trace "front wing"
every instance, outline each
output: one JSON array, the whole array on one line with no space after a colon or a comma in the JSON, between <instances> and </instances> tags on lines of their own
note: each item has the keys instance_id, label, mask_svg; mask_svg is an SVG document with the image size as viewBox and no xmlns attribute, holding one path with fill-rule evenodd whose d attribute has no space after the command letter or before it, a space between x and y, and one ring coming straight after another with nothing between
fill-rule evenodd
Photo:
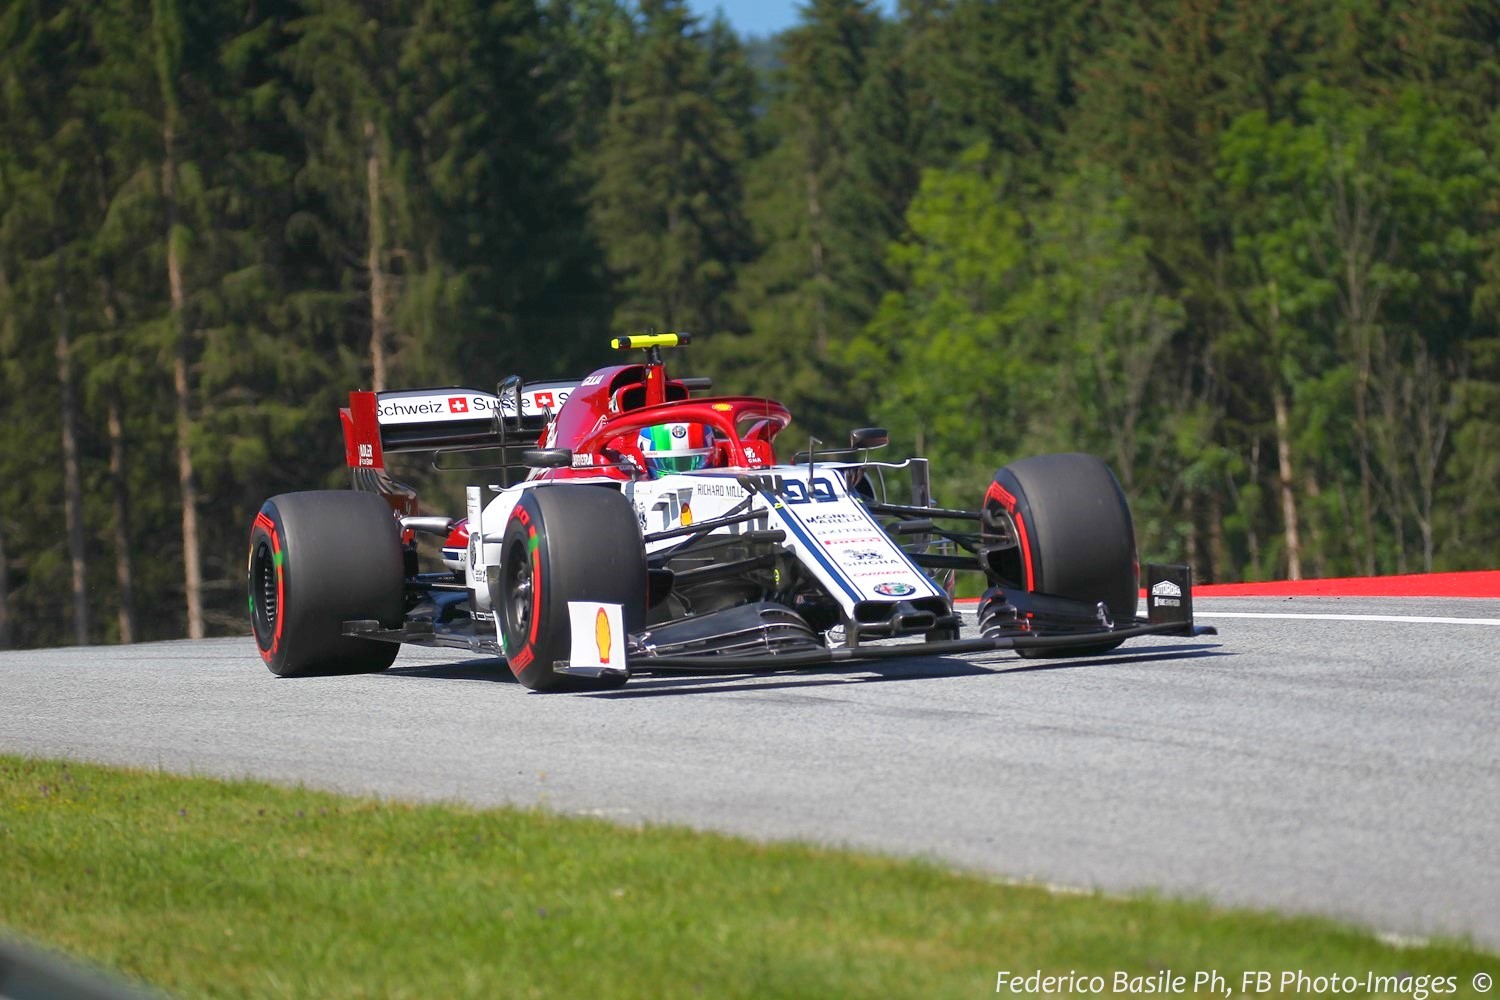
<instances>
[{"instance_id":1,"label":"front wing","mask_svg":"<svg viewBox=\"0 0 1500 1000\"><path fill-rule=\"evenodd\" d=\"M631 673L680 670L696 672L743 672L805 669L876 660L1017 650L1040 650L1065 655L1072 649L1084 654L1107 643L1153 635L1198 636L1217 635L1217 629L1193 622L1190 577L1187 567L1147 565L1148 617L1082 629L1071 623L1063 632L1049 634L1047 621L1036 620L1029 631L987 635L966 639L897 642L888 644L859 644L820 649L801 648L783 652L768 640L759 652L746 652L742 644L734 653L655 654L639 635L630 636L625 667L598 667L557 663L558 672L583 677L628 677ZM345 621L343 631L346 636L438 647L460 648L504 659L504 651L490 630L476 631L470 623L450 628L438 623L410 621L401 629L386 629L374 620Z\"/></svg>"}]
</instances>

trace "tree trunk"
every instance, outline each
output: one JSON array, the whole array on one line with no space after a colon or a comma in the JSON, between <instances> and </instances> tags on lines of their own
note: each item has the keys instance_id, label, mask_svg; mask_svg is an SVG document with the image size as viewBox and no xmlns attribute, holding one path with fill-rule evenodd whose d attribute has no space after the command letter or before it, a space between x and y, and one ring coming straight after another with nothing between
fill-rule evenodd
<instances>
[{"instance_id":1,"label":"tree trunk","mask_svg":"<svg viewBox=\"0 0 1500 1000\"><path fill-rule=\"evenodd\" d=\"M182 508L182 529L185 595L189 639L204 637L201 560L194 465L191 450L192 427L190 414L189 339L186 327L185 300L176 196L176 174L174 116L169 109L163 131L164 157L162 168L162 191L167 217L167 262L174 346L173 369L178 477Z\"/></svg>"},{"instance_id":2,"label":"tree trunk","mask_svg":"<svg viewBox=\"0 0 1500 1000\"><path fill-rule=\"evenodd\" d=\"M1406 490L1409 473L1403 462L1404 441L1417 432L1408 422L1409 414L1404 412L1399 400L1404 390L1405 373L1399 349L1393 350L1386 334L1382 331L1372 345L1378 349L1373 356L1373 371L1380 373L1374 384L1378 413L1373 435L1384 482L1380 483L1382 496L1387 505L1386 511L1393 533L1396 573L1404 575L1408 571L1405 522L1407 505Z\"/></svg>"},{"instance_id":3,"label":"tree trunk","mask_svg":"<svg viewBox=\"0 0 1500 1000\"><path fill-rule=\"evenodd\" d=\"M89 611L87 589L87 565L83 519L83 498L77 440L77 416L75 406L68 311L63 293L60 286L55 297L58 312L58 330L56 354L61 406L65 517L72 585L74 638L77 645L88 645L89 625Z\"/></svg>"},{"instance_id":4,"label":"tree trunk","mask_svg":"<svg viewBox=\"0 0 1500 1000\"><path fill-rule=\"evenodd\" d=\"M4 546L4 517L0 514L0 650L10 649L11 645L11 633L8 590L9 590L8 563Z\"/></svg>"},{"instance_id":5,"label":"tree trunk","mask_svg":"<svg viewBox=\"0 0 1500 1000\"><path fill-rule=\"evenodd\" d=\"M1302 579L1300 543L1297 512L1293 487L1293 473L1291 459L1288 405L1282 380L1279 350L1270 355L1271 368L1270 375L1278 460L1278 488L1282 509L1289 580ZM1280 344L1279 318L1279 298L1276 280L1269 282L1270 304L1270 344Z\"/></svg>"},{"instance_id":6,"label":"tree trunk","mask_svg":"<svg viewBox=\"0 0 1500 1000\"><path fill-rule=\"evenodd\" d=\"M1414 421L1419 434L1413 435L1414 461L1417 473L1414 490L1414 508L1422 539L1424 572L1433 572L1435 495L1444 454L1444 448L1454 411L1454 387L1463 385L1468 375L1467 362L1460 360L1445 366L1431 357L1424 343L1419 340L1417 353L1412 365Z\"/></svg>"},{"instance_id":7,"label":"tree trunk","mask_svg":"<svg viewBox=\"0 0 1500 1000\"><path fill-rule=\"evenodd\" d=\"M1373 280L1374 269L1395 251L1393 235L1382 252L1381 242L1387 231L1385 221L1371 202L1371 195L1364 185L1348 185L1343 174L1334 170L1330 177L1330 207L1332 212L1334 255L1330 256L1316 239L1308 247L1335 283L1351 342L1356 370L1354 393L1357 457L1359 461L1363 572L1373 576L1377 567L1374 521L1374 477L1371 461L1372 436L1368 408L1372 374L1371 343L1386 290Z\"/></svg>"},{"instance_id":8,"label":"tree trunk","mask_svg":"<svg viewBox=\"0 0 1500 1000\"><path fill-rule=\"evenodd\" d=\"M1273 379L1273 399L1278 455L1279 488L1284 525L1288 572L1288 579L1293 580L1302 580L1301 550L1299 534L1298 515L1295 499L1293 471L1291 459L1288 406L1285 391L1277 374Z\"/></svg>"},{"instance_id":9,"label":"tree trunk","mask_svg":"<svg viewBox=\"0 0 1500 1000\"><path fill-rule=\"evenodd\" d=\"M1192 571L1195 575L1199 573L1198 533L1196 505L1194 492L1190 488L1185 494L1183 500L1183 515L1186 526L1185 547L1185 560Z\"/></svg>"},{"instance_id":10,"label":"tree trunk","mask_svg":"<svg viewBox=\"0 0 1500 1000\"><path fill-rule=\"evenodd\" d=\"M372 388L377 391L384 390L386 382L386 344L389 322L387 277L384 272L382 263L385 238L385 229L381 195L381 167L375 125L370 119L364 122L364 132L367 143L367 211L368 233L367 267L369 271L371 328L370 353L372 369Z\"/></svg>"},{"instance_id":11,"label":"tree trunk","mask_svg":"<svg viewBox=\"0 0 1500 1000\"><path fill-rule=\"evenodd\" d=\"M1313 502L1313 513L1307 519L1311 541L1311 547L1308 554L1312 578L1321 578L1327 575L1326 566L1328 555L1325 538L1320 526L1322 518L1321 506L1319 502L1321 495L1321 487L1315 473L1308 471L1305 475L1305 490L1307 497Z\"/></svg>"},{"instance_id":12,"label":"tree trunk","mask_svg":"<svg viewBox=\"0 0 1500 1000\"><path fill-rule=\"evenodd\" d=\"M9 649L11 644L11 620L9 606L9 589L8 562L4 548L4 510L0 507L0 649ZM15 318L12 310L5 308L3 317L0 321L0 337L13 338L15 329ZM0 267L0 302L8 302L10 298L10 288L8 276L4 267Z\"/></svg>"},{"instance_id":13,"label":"tree trunk","mask_svg":"<svg viewBox=\"0 0 1500 1000\"><path fill-rule=\"evenodd\" d=\"M806 173L806 182L812 276L814 289L815 345L819 358L826 358L828 349L826 288L827 277L822 238L822 213L817 172L815 168L809 167Z\"/></svg>"},{"instance_id":14,"label":"tree trunk","mask_svg":"<svg viewBox=\"0 0 1500 1000\"><path fill-rule=\"evenodd\" d=\"M1355 391L1355 422L1360 475L1360 493L1363 540L1363 570L1366 576L1373 576L1376 570L1375 543L1373 521L1373 504L1372 473L1370 459L1370 438L1367 408L1370 367L1367 348L1359 348Z\"/></svg>"},{"instance_id":15,"label":"tree trunk","mask_svg":"<svg viewBox=\"0 0 1500 1000\"><path fill-rule=\"evenodd\" d=\"M135 642L136 628L133 592L133 570L131 558L128 496L125 479L124 442L118 400L111 398L108 404L107 419L110 449L110 466L112 483L115 559L118 590L118 627L120 644L129 644Z\"/></svg>"},{"instance_id":16,"label":"tree trunk","mask_svg":"<svg viewBox=\"0 0 1500 1000\"><path fill-rule=\"evenodd\" d=\"M1252 579L1257 580L1262 579L1260 544L1256 526L1258 522L1257 511L1251 510L1246 518L1247 542L1251 567ZM1259 478L1261 474L1260 465L1260 439L1258 435L1252 443L1250 465L1252 477Z\"/></svg>"},{"instance_id":17,"label":"tree trunk","mask_svg":"<svg viewBox=\"0 0 1500 1000\"><path fill-rule=\"evenodd\" d=\"M118 594L117 618L119 643L128 644L135 642L136 623L133 593L133 562L131 554L129 522L129 496L125 473L123 426L120 414L120 402L117 393L111 392L107 405L107 426L109 438L115 557ZM107 329L118 332L118 314L115 304L113 284L107 273L101 273L98 283ZM125 346L117 341L116 350L123 350ZM100 211L107 211L109 205L103 204Z\"/></svg>"},{"instance_id":18,"label":"tree trunk","mask_svg":"<svg viewBox=\"0 0 1500 1000\"><path fill-rule=\"evenodd\" d=\"M1203 582L1221 582L1230 576L1230 562L1223 527L1223 515L1222 500L1218 491L1212 491L1209 497L1210 506L1208 514L1208 519L1210 564L1203 577Z\"/></svg>"}]
</instances>

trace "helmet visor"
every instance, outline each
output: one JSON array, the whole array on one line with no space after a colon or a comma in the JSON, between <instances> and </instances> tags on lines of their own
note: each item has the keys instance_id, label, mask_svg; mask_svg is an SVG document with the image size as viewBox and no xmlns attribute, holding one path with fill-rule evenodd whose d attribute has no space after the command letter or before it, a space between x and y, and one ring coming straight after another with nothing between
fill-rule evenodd
<instances>
[{"instance_id":1,"label":"helmet visor","mask_svg":"<svg viewBox=\"0 0 1500 1000\"><path fill-rule=\"evenodd\" d=\"M710 449L696 449L689 451L646 453L645 457L651 470L658 473L682 473L704 469Z\"/></svg>"}]
</instances>

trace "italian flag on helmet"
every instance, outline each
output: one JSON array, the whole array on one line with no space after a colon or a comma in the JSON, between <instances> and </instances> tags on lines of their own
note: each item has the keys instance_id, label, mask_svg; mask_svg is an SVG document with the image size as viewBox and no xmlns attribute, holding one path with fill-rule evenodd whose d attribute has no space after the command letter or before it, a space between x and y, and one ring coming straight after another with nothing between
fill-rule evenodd
<instances>
[{"instance_id":1,"label":"italian flag on helmet","mask_svg":"<svg viewBox=\"0 0 1500 1000\"><path fill-rule=\"evenodd\" d=\"M642 429L637 442L650 472L656 475L694 471L705 467L712 452L714 443L712 430L701 424L681 422L656 425Z\"/></svg>"}]
</instances>

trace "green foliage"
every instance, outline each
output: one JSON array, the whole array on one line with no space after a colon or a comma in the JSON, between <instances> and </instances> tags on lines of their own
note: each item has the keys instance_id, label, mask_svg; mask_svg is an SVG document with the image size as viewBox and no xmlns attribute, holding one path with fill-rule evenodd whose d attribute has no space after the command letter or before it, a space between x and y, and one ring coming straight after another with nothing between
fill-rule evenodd
<instances>
[{"instance_id":1,"label":"green foliage","mask_svg":"<svg viewBox=\"0 0 1500 1000\"><path fill-rule=\"evenodd\" d=\"M946 497L970 499L1002 461L1041 451L1090 451L1107 457L1132 495L1140 460L1175 465L1170 443L1159 435L1160 412L1149 405L1166 347L1183 322L1181 306L1165 294L1149 265L1146 240L1134 232L1134 208L1116 176L1094 165L1059 181L1052 197L1027 197L1009 173L1011 160L981 145L967 151L952 170L927 172L907 214L912 236L891 250L891 265L905 289L887 296L867 336L850 345L850 363L869 375L879 410L905 440L931 458ZM1155 506L1148 495L1140 506L1148 516Z\"/></svg>"},{"instance_id":2,"label":"green foliage","mask_svg":"<svg viewBox=\"0 0 1500 1000\"><path fill-rule=\"evenodd\" d=\"M968 503L1001 461L1040 450L1083 449L1106 457L1132 496L1143 555L1191 559L1201 580L1285 575L1296 553L1307 575L1500 564L1500 351L1499 36L1493 5L1444 0L1394 7L1363 2L907 0L892 12L867 0L811 0L788 32L745 45L721 18L703 23L679 0L265 0L258 2L14 0L0 11L0 525L11 642L63 642L70 571L63 543L59 331L69 330L94 640L116 639L116 508L129 511L124 531L145 638L180 635L184 592L173 363L182 347L211 627L239 631L243 525L267 494L344 481L335 411L348 390L370 383L378 311L388 385L575 375L607 360L607 332L647 326L689 328L701 337L686 360L727 392L771 392L796 413L786 449L879 421L932 461L941 497ZM414 472L430 504L454 504L456 487ZM168 249L181 261L182 309L173 311Z\"/></svg>"},{"instance_id":3,"label":"green foliage","mask_svg":"<svg viewBox=\"0 0 1500 1000\"><path fill-rule=\"evenodd\" d=\"M761 251L744 270L739 289L749 327L749 336L716 344L708 361L720 383L732 391L765 391L753 382L760 365L779 372L777 394L790 405L808 432L830 441L857 419L841 387L849 375L838 365L837 346L855 336L874 310L883 282L871 279L871 262L878 270L880 249L890 236L869 213L856 156L870 118L858 104L880 33L879 14L868 0L816 0L802 10L802 21L780 38L781 68L772 76L772 100L761 124L764 150L747 181L747 210ZM883 200L888 212L900 208ZM788 439L800 439L800 427Z\"/></svg>"},{"instance_id":4,"label":"green foliage","mask_svg":"<svg viewBox=\"0 0 1500 1000\"><path fill-rule=\"evenodd\" d=\"M740 43L717 21L705 35L683 0L646 0L622 76L614 89L603 134L594 155L597 175L595 221L620 298L613 320L618 329L639 329L650 326L709 334L733 331L740 323L729 303L738 269L750 256L750 238L740 195L742 161L746 158L752 83Z\"/></svg>"},{"instance_id":5,"label":"green foliage","mask_svg":"<svg viewBox=\"0 0 1500 1000\"><path fill-rule=\"evenodd\" d=\"M1368 101L1351 92L1310 85L1295 117L1272 122L1260 111L1238 117L1224 132L1220 172L1233 199L1235 289L1247 335L1242 344L1267 366L1260 378L1286 386L1294 399L1292 433L1302 468L1321 482L1349 481L1366 524L1384 518L1391 534L1378 551L1372 531L1365 540L1366 551L1334 544L1321 555L1349 570L1371 563L1404 570L1416 559L1429 570L1435 559L1436 486L1458 402L1459 378L1473 364L1466 334L1481 252L1480 234L1470 229L1497 177L1485 152L1424 88L1410 85L1386 100ZM1355 482L1344 456L1358 456L1362 477ZM1328 510L1325 531L1333 535L1338 512Z\"/></svg>"}]
</instances>

